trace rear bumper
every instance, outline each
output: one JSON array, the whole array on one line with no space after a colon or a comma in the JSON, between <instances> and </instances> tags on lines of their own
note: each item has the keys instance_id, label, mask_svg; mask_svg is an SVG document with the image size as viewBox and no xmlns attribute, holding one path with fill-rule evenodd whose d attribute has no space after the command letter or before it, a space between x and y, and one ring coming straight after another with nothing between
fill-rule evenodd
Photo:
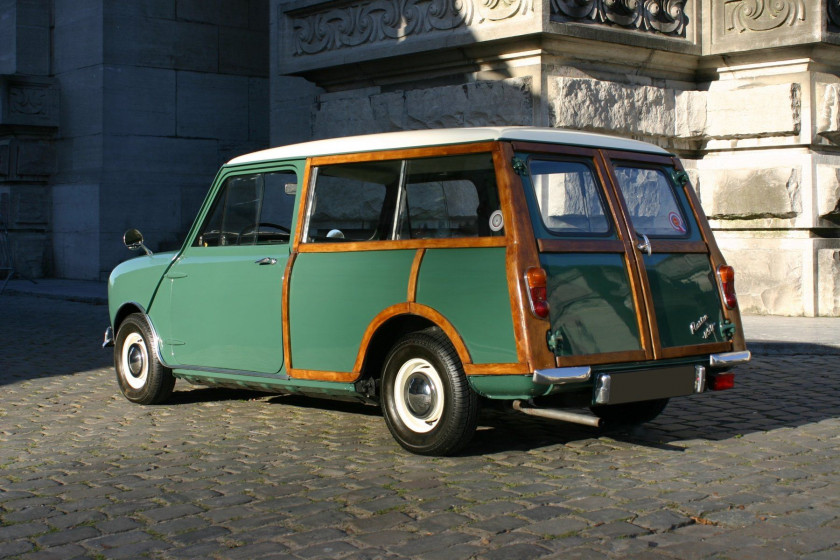
<instances>
[{"instance_id":1,"label":"rear bumper","mask_svg":"<svg viewBox=\"0 0 840 560\"><path fill-rule=\"evenodd\" d=\"M720 369L732 367L749 362L751 359L751 352L746 350L744 351L723 353L710 355L709 367L716 369Z\"/></svg>"},{"instance_id":2,"label":"rear bumper","mask_svg":"<svg viewBox=\"0 0 840 560\"><path fill-rule=\"evenodd\" d=\"M535 371L531 381L538 386L550 386L549 392L562 391L563 386L574 385L585 386L591 383L592 391L592 405L617 404L682 396L703 392L712 387L707 386L707 377L712 381L723 372L735 366L749 362L752 356L749 350L708 355L706 360L701 355L692 362L672 365L644 364L638 369L610 371L610 367L604 367L603 371L593 372L590 366L545 369Z\"/></svg>"},{"instance_id":3,"label":"rear bumper","mask_svg":"<svg viewBox=\"0 0 840 560\"><path fill-rule=\"evenodd\" d=\"M589 381L593 378L592 368L588 365L578 367L550 368L535 370L532 377L533 384L541 385L562 385L584 383ZM725 369L749 362L751 358L751 351L743 351L714 354L709 355L707 367L714 370Z\"/></svg>"}]
</instances>

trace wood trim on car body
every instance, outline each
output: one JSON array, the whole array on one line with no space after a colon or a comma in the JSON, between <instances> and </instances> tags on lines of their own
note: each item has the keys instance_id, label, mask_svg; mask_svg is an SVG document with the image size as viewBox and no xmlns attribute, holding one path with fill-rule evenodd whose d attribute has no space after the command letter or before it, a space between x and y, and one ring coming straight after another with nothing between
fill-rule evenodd
<instances>
[{"instance_id":1,"label":"wood trim on car body","mask_svg":"<svg viewBox=\"0 0 840 560\"><path fill-rule=\"evenodd\" d=\"M627 249L626 259L632 258L635 266L631 266L629 270L635 270L639 273L630 275L630 281L638 298L639 294L644 305L636 307L640 311L639 322L640 332L644 332L645 336L650 342L650 349L653 353L652 358L656 360L662 359L662 344L659 338L659 329L647 272L644 261L636 246L636 233L630 221L626 203L619 193L618 179L612 169L611 161L607 156L607 151L598 152L600 163L604 169L604 174L609 180L603 184L609 192L609 196L615 200L620 215L616 217L618 226L624 237L624 245ZM625 154L623 158L627 159L629 155ZM620 154L620 152L609 152L615 154Z\"/></svg>"},{"instance_id":2,"label":"wood trim on car body","mask_svg":"<svg viewBox=\"0 0 840 560\"><path fill-rule=\"evenodd\" d=\"M412 315L425 318L440 328L452 343L467 374L474 375L530 374L527 364L520 363L502 364L473 364L470 354L458 332L450 322L442 315L430 307L420 304L406 302L389 307L379 313L369 324L364 334L351 372L343 372L308 370L292 368L288 369L290 378L324 381L353 382L361 377L369 343L380 327L390 319L403 315Z\"/></svg>"},{"instance_id":3,"label":"wood trim on car body","mask_svg":"<svg viewBox=\"0 0 840 560\"><path fill-rule=\"evenodd\" d=\"M530 371L550 367L555 363L555 358L544 338L551 327L549 320L537 318L531 313L524 273L531 267L541 267L539 255L521 178L515 172L512 165L514 154L513 146L507 142L500 142L493 152L494 163L497 170L497 182L505 226L506 236L508 240L506 254L506 272L518 361L525 363Z\"/></svg>"},{"instance_id":4,"label":"wood trim on car body","mask_svg":"<svg viewBox=\"0 0 840 560\"><path fill-rule=\"evenodd\" d=\"M579 240L575 239L562 240L560 239L538 239L537 242L540 252L547 253L624 253L625 249L624 244L621 240L613 239L598 240L586 239Z\"/></svg>"},{"instance_id":5,"label":"wood trim on car body","mask_svg":"<svg viewBox=\"0 0 840 560\"><path fill-rule=\"evenodd\" d=\"M426 250L425 248L419 248L416 253L411 267L407 291L407 303L416 303L417 288L420 269Z\"/></svg>"},{"instance_id":6,"label":"wood trim on car body","mask_svg":"<svg viewBox=\"0 0 840 560\"><path fill-rule=\"evenodd\" d=\"M389 240L334 242L305 243L300 245L297 252L302 253L320 253L345 252L426 249L465 248L504 247L507 243L506 237L467 237L461 238Z\"/></svg>"},{"instance_id":7,"label":"wood trim on car body","mask_svg":"<svg viewBox=\"0 0 840 560\"><path fill-rule=\"evenodd\" d=\"M290 332L289 311L289 304L290 282L293 265L297 255L296 253L292 252L289 257L284 274L282 284L282 295L281 314L283 337L283 342L284 362L287 372L291 371L292 365Z\"/></svg>"}]
</instances>

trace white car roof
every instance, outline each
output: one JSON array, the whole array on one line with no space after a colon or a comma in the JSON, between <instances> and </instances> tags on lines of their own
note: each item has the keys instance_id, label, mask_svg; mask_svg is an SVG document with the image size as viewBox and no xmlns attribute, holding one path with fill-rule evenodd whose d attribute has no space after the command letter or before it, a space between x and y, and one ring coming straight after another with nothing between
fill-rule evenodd
<instances>
[{"instance_id":1,"label":"white car roof","mask_svg":"<svg viewBox=\"0 0 840 560\"><path fill-rule=\"evenodd\" d=\"M230 165L330 155L347 154L363 152L502 140L526 141L631 151L665 155L671 155L666 150L649 143L600 134L561 129L530 127L476 127L469 128L433 129L393 132L319 140L267 149L240 156L228 161Z\"/></svg>"}]
</instances>

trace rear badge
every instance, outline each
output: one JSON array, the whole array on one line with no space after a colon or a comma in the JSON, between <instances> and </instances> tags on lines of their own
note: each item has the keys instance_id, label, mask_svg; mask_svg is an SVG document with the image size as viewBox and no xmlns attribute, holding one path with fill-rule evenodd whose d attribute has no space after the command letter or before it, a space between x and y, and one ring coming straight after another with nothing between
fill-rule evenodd
<instances>
[{"instance_id":1,"label":"rear badge","mask_svg":"<svg viewBox=\"0 0 840 560\"><path fill-rule=\"evenodd\" d=\"M489 227L493 232L497 232L502 230L504 226L504 222L503 217L501 210L496 210L490 215L489 222Z\"/></svg>"},{"instance_id":2,"label":"rear badge","mask_svg":"<svg viewBox=\"0 0 840 560\"><path fill-rule=\"evenodd\" d=\"M669 212L669 221L673 229L681 233L686 233L686 228L681 217L675 212Z\"/></svg>"},{"instance_id":3,"label":"rear badge","mask_svg":"<svg viewBox=\"0 0 840 560\"><path fill-rule=\"evenodd\" d=\"M709 315L703 315L696 321L691 322L689 327L692 334L702 333L700 334L704 340L709 338L713 334L716 323L714 322L709 322Z\"/></svg>"}]
</instances>

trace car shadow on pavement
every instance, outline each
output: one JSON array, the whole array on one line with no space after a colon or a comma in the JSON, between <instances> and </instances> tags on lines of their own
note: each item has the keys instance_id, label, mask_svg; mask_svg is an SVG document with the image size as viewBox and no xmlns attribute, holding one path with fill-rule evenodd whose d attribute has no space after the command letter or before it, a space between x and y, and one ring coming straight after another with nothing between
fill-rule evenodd
<instances>
[{"instance_id":1,"label":"car shadow on pavement","mask_svg":"<svg viewBox=\"0 0 840 560\"><path fill-rule=\"evenodd\" d=\"M751 363L736 368L736 387L731 390L672 399L665 411L656 419L640 426L618 426L598 428L532 417L512 411L502 411L490 408L481 411L477 434L462 454L477 455L518 450L527 450L556 445L573 445L585 441L611 440L676 452L684 451L683 442L694 440L721 441L755 433L795 427L840 417L840 376L832 370L833 358L825 355L757 356ZM374 417L371 421L382 421L379 407L356 402L340 401L294 395L268 395L256 392L219 389L193 389L189 391L176 391L172 403L183 404L214 400L267 399L269 403L305 410L322 410L335 413Z\"/></svg>"}]
</instances>

